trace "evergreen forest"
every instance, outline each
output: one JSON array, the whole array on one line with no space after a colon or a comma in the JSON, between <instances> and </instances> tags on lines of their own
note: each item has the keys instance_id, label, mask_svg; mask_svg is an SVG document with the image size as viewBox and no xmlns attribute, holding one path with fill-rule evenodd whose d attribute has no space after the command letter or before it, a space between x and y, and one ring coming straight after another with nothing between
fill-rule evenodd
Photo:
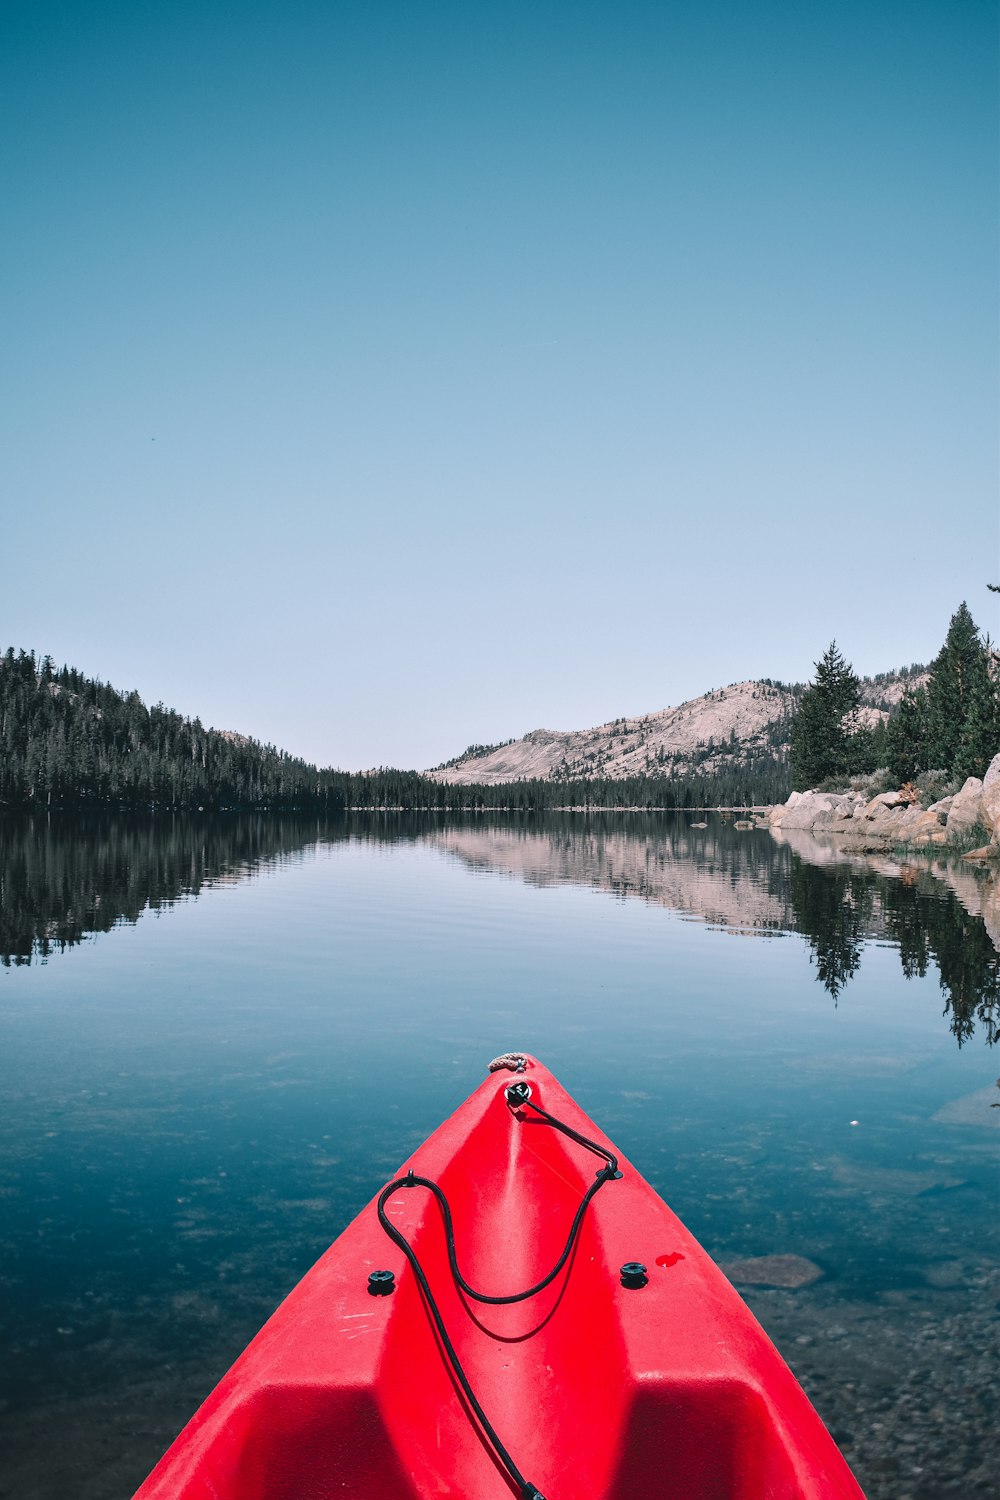
<instances>
[{"instance_id":1,"label":"evergreen forest","mask_svg":"<svg viewBox=\"0 0 1000 1500\"><path fill-rule=\"evenodd\" d=\"M313 767L277 749L237 735L212 730L159 704L148 709L136 692L123 693L65 666L57 672L51 659L10 648L0 660L0 807L15 809L110 809L139 810L256 807L335 806L329 787Z\"/></svg>"},{"instance_id":2,"label":"evergreen forest","mask_svg":"<svg viewBox=\"0 0 1000 1500\"><path fill-rule=\"evenodd\" d=\"M897 785L930 771L961 781L970 775L981 776L1000 747L1000 676L996 654L963 603L952 618L945 641L926 675L910 668L911 683L882 716L861 707L861 683L833 641L816 666L816 678L799 696L786 755L780 724L767 748L721 761L710 747L679 771L652 763L648 773L619 779L572 775L485 785L444 784L414 771L383 768L361 773L319 768L274 747L232 732L216 731L159 703L149 708L136 692L121 692L66 665L57 670L50 657L9 648L0 659L0 810L291 811L327 814L357 809L542 811L555 808L640 810L760 806L783 802L792 788L804 790L885 769ZM494 746L472 747L486 755Z\"/></svg>"},{"instance_id":3,"label":"evergreen forest","mask_svg":"<svg viewBox=\"0 0 1000 1500\"><path fill-rule=\"evenodd\" d=\"M925 773L935 773L960 784L969 776L982 777L1000 747L1000 660L988 637L983 637L964 601L951 619L945 641L928 669L925 683L909 684L887 717L867 723L860 701L860 682L834 641L816 664L815 678L802 695L791 733L792 784L796 791L840 783L884 768L896 786L906 783Z\"/></svg>"},{"instance_id":4,"label":"evergreen forest","mask_svg":"<svg viewBox=\"0 0 1000 1500\"><path fill-rule=\"evenodd\" d=\"M440 783L417 772L384 768L360 774L320 768L241 735L213 730L158 703L149 709L136 692L124 693L64 666L58 671L50 658L10 649L0 659L0 809L159 811L288 810L331 813L349 808L432 810L448 809L538 811L553 807L674 808L753 805L783 800L788 794L788 764L779 750L715 772L608 779L524 780L508 784L464 786Z\"/></svg>"}]
</instances>

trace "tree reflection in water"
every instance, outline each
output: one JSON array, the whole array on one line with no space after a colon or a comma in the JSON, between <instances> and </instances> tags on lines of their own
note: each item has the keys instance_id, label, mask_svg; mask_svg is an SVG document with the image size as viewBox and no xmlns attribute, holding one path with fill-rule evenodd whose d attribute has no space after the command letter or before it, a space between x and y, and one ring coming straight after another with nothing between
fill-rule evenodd
<instances>
[{"instance_id":1,"label":"tree reflection in water","mask_svg":"<svg viewBox=\"0 0 1000 1500\"><path fill-rule=\"evenodd\" d=\"M871 933L874 895L865 882L856 879L852 871L841 868L816 868L794 856L790 885L797 929L809 939L816 965L818 978L835 999L858 970L866 937Z\"/></svg>"},{"instance_id":2,"label":"tree reflection in water","mask_svg":"<svg viewBox=\"0 0 1000 1500\"><path fill-rule=\"evenodd\" d=\"M135 819L0 818L0 964L11 966L39 960L141 915L197 894L214 883L243 879L266 866L300 858L306 848L346 840L420 843L476 869L493 869L534 884L577 883L698 916L711 924L757 935L784 930L799 931L809 943L818 979L835 1001L860 969L867 940L892 942L907 978L937 970L951 1030L961 1046L981 1026L990 1044L1000 1037L1000 957L982 920L967 911L952 889L953 877L916 863L889 872L825 855L815 864L761 830L741 831L716 816L705 828L680 815L555 813L534 817L435 816L387 813L323 818L273 815L183 816ZM961 876L975 893L975 876Z\"/></svg>"},{"instance_id":3,"label":"tree reflection in water","mask_svg":"<svg viewBox=\"0 0 1000 1500\"><path fill-rule=\"evenodd\" d=\"M41 960L119 924L136 922L145 909L155 910L200 893L203 888L223 878L241 879L261 867L293 856L306 845L327 834L314 820L237 814L226 818L162 817L143 822L128 819L0 818L0 961L5 967Z\"/></svg>"},{"instance_id":4,"label":"tree reflection in water","mask_svg":"<svg viewBox=\"0 0 1000 1500\"><path fill-rule=\"evenodd\" d=\"M945 1001L944 1013L960 1046L975 1033L977 1020L983 1026L989 1045L1000 1037L1000 957L981 919L970 914L949 888L933 878L929 870L904 869L902 878L844 866L816 867L795 856L790 885L797 929L808 938L815 957L818 977L835 999L860 966L865 937L889 938L897 947L905 977L925 976L933 964L937 968Z\"/></svg>"}]
</instances>

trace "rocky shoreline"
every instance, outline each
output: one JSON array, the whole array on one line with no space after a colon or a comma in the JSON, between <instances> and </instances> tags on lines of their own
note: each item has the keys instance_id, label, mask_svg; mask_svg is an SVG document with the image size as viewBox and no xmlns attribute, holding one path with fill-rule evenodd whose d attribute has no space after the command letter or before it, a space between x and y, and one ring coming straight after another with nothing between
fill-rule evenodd
<instances>
[{"instance_id":1,"label":"rocky shoreline","mask_svg":"<svg viewBox=\"0 0 1000 1500\"><path fill-rule=\"evenodd\" d=\"M968 860L1000 860L1000 754L994 757L983 779L969 777L957 792L922 807L919 791L911 785L869 796L859 790L840 793L815 791L793 792L786 802L769 810L763 822L772 830L803 831L833 839L844 853L883 853L902 845L929 850L955 848ZM969 840L980 829L985 830L986 842L970 848Z\"/></svg>"}]
</instances>

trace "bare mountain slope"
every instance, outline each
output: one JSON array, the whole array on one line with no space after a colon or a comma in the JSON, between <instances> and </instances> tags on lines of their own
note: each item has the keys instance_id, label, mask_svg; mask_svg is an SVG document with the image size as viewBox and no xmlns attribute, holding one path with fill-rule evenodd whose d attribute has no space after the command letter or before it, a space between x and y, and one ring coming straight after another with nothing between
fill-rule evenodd
<instances>
[{"instance_id":1,"label":"bare mountain slope","mask_svg":"<svg viewBox=\"0 0 1000 1500\"><path fill-rule=\"evenodd\" d=\"M710 774L766 756L787 755L790 725L802 687L763 681L744 681L642 717L616 719L591 729L575 731L536 730L501 746L472 746L462 755L425 773L439 782L463 784L493 784L535 778L545 780L596 777L615 779L645 775L680 776L691 773ZM889 707L898 701L906 685L926 680L913 675L889 673L861 682L864 723L887 717Z\"/></svg>"}]
</instances>

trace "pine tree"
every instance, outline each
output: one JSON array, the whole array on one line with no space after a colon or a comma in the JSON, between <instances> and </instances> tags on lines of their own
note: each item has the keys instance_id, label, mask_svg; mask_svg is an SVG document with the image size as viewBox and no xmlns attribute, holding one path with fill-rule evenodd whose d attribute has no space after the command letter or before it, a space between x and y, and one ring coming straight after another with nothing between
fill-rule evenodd
<instances>
[{"instance_id":1,"label":"pine tree","mask_svg":"<svg viewBox=\"0 0 1000 1500\"><path fill-rule=\"evenodd\" d=\"M926 691L921 687L917 689L906 689L895 713L890 719L885 730L885 762L897 782L901 784L913 779L919 772L930 768L928 749L928 708Z\"/></svg>"},{"instance_id":2,"label":"pine tree","mask_svg":"<svg viewBox=\"0 0 1000 1500\"><path fill-rule=\"evenodd\" d=\"M951 619L944 645L932 664L927 693L927 742L928 768L954 770L959 755L964 725L970 711L974 684L983 665L984 649L977 627L964 601Z\"/></svg>"},{"instance_id":3,"label":"pine tree","mask_svg":"<svg viewBox=\"0 0 1000 1500\"><path fill-rule=\"evenodd\" d=\"M853 769L850 718L858 709L860 692L858 680L833 641L816 666L815 681L803 693L791 731L791 756L793 772L793 785L796 790L807 790L832 775L845 774Z\"/></svg>"},{"instance_id":4,"label":"pine tree","mask_svg":"<svg viewBox=\"0 0 1000 1500\"><path fill-rule=\"evenodd\" d=\"M992 759L1000 750L1000 693L993 669L993 655L989 641L986 641L972 668L966 716L960 732L958 748L953 767L955 775L963 780L970 776L983 777Z\"/></svg>"}]
</instances>

